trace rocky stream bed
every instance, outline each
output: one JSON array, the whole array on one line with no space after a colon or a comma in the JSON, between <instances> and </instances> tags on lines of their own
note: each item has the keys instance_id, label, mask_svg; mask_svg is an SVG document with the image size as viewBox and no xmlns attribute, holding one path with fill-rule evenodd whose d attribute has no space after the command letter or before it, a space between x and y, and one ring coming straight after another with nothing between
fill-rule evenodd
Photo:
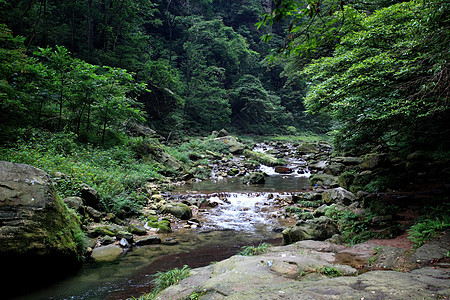
<instances>
[{"instance_id":1,"label":"rocky stream bed","mask_svg":"<svg viewBox=\"0 0 450 300\"><path fill-rule=\"evenodd\" d=\"M91 221L86 227L90 258L76 274L21 295L18 299L124 299L137 296L150 291L152 274L188 264L193 269L191 277L163 291L157 299L188 299L191 295L203 299L377 299L446 299L450 296L449 267L450 231L412 252L405 230L417 214L417 202L448 193L446 185L428 193L409 191L372 194L347 190L350 186L357 187L387 161L384 154L367 157L331 157L331 146L325 143L287 143L277 142L256 144L251 151L232 137L226 136L217 138L231 148L228 156L211 152L208 157L210 164L201 168L210 169L211 179L170 182L171 190L162 189L160 185L151 182L145 187L151 196L140 218L121 220L113 215L99 212L97 192L88 186L82 187L82 197L70 197L63 200L72 210L89 217ZM34 197L23 197L20 185L37 188L41 194L47 195L53 192L45 186L52 180L47 175L32 170L21 180L13 176L26 172L19 167L5 162L1 169L3 184L8 196L2 201L10 206L16 198L22 199L20 205L30 212L30 226L38 222L32 213L46 206L47 199L41 200L38 209L33 206ZM243 246L257 244L270 241L275 246L263 255L251 257L235 255ZM2 228L2 236L9 238L22 215L14 215L2 207L6 219ZM375 239L349 247L344 242L357 241L362 228L386 239ZM62 251L44 255L43 269L55 255L65 264L70 253ZM376 198L387 207L382 214L371 214L371 201ZM350 230L340 219L350 216L355 219L355 227ZM388 211L393 200L403 209L395 213ZM25 274L25 279L32 281L38 272L33 271ZM353 175L350 182L348 177L337 176L346 172ZM10 289L6 295L13 296L17 290ZM57 181L63 174L54 174L53 179ZM10 260L8 267L13 269L14 261ZM39 237L32 241L39 246ZM77 232L66 231L75 237ZM56 210L65 209L56 204ZM21 257L9 254L12 259ZM249 162L249 158L260 162ZM26 269L28 262L21 267Z\"/></svg>"}]
</instances>

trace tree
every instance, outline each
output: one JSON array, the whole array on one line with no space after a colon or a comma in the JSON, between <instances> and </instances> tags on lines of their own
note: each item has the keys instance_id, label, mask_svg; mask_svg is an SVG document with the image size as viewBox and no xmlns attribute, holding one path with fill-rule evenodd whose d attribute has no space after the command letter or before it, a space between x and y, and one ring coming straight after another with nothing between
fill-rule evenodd
<instances>
[{"instance_id":1,"label":"tree","mask_svg":"<svg viewBox=\"0 0 450 300\"><path fill-rule=\"evenodd\" d=\"M306 99L308 109L312 112L326 112L336 120L336 143L342 150L357 145L359 150L363 150L363 144L368 147L382 145L393 150L407 149L411 151L416 148L448 145L449 135L447 116L449 111L449 56L448 47L450 41L448 16L450 5L446 3L425 3L421 1L411 1L393 5L377 11L360 22L361 29L342 39L331 57L326 57L316 60L304 70L304 74L309 76L311 87Z\"/></svg>"},{"instance_id":2,"label":"tree","mask_svg":"<svg viewBox=\"0 0 450 300\"><path fill-rule=\"evenodd\" d=\"M251 75L245 75L235 84L235 88L231 91L232 123L234 126L245 132L260 134L274 133L280 125L285 124L292 120L292 116L285 111L280 102L280 98L271 94L264 89L260 80Z\"/></svg>"}]
</instances>

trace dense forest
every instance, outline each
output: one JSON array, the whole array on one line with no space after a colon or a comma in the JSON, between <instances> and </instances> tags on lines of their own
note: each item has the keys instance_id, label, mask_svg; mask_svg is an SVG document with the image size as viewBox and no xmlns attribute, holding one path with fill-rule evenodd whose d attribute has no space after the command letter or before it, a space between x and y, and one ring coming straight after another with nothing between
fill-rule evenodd
<instances>
[{"instance_id":1,"label":"dense forest","mask_svg":"<svg viewBox=\"0 0 450 300\"><path fill-rule=\"evenodd\" d=\"M448 1L394 0L169 0L0 0L0 162L7 166L22 163L42 169L53 177L57 201L95 190L95 204L82 202L89 210L80 212L69 225L73 227L71 246L81 262L88 255L85 234L94 222L124 224L127 218L139 218L155 229L171 233L171 220L158 217L165 193L181 182L211 178L213 166L223 164L220 177L247 176L262 164L273 167L287 164L286 159L251 150L257 141L277 139L275 146L314 165L323 165L319 175L334 177L331 185L310 177L311 190L323 188L316 196L330 188L343 187L361 198L361 207L332 212L345 243L357 243L376 237L393 237L393 232L383 235L370 231L374 218L384 217L402 205L415 207L417 215L429 214L412 225L416 246L449 227L448 200L450 168L450 5ZM301 201L318 209L321 200L306 198ZM65 217L73 213L62 203L59 212ZM377 193L385 193L392 201L384 204ZM414 191L426 191L426 197L415 197ZM153 216L143 214L150 206Z\"/></svg>"},{"instance_id":2,"label":"dense forest","mask_svg":"<svg viewBox=\"0 0 450 300\"><path fill-rule=\"evenodd\" d=\"M280 46L275 42L267 44L260 40L261 32L255 27L266 8L258 1L18 1L3 1L2 5L2 127L13 128L31 126L53 131L70 131L76 133L80 140L105 143L105 136L119 129L127 122L146 122L164 135L174 130L188 130L192 134L227 128L244 133L266 134L279 133L295 133L296 128L312 128L324 131L328 124L316 118L306 116L301 98L305 95L305 81L283 73L285 62L270 63L265 57L271 47ZM3 134L11 135L9 131L2 130ZM100 133L101 141L94 140Z\"/></svg>"},{"instance_id":3,"label":"dense forest","mask_svg":"<svg viewBox=\"0 0 450 300\"><path fill-rule=\"evenodd\" d=\"M106 1L29 1L1 1L1 121L3 140L13 139L28 127L39 128L56 132L67 131L76 133L79 140L102 143L131 122L145 122L165 136L173 131L198 133L227 128L240 133L261 134L294 134L298 131L313 130L324 134L332 125L338 148L350 150L353 145L382 146L400 150L433 146L437 149L448 149L448 21L448 4L440 2L402 1L357 1L346 6L346 1L230 1Z\"/></svg>"},{"instance_id":4,"label":"dense forest","mask_svg":"<svg viewBox=\"0 0 450 300\"><path fill-rule=\"evenodd\" d=\"M45 160L42 151L27 153L33 147L68 155L80 145L84 152L93 149L104 151L125 144L131 152L141 147L142 140L127 141L127 136L142 123L155 130L162 140L178 140L184 137L204 135L223 128L237 134L271 135L275 134L294 135L306 132L330 133L336 151L356 155L379 152L404 160L408 155L422 151L423 157L440 162L448 161L449 147L449 4L441 1L277 1L177 0L131 1L127 0L75 1L26 0L22 1L1 1L0 52L0 135L5 147L3 159L29 163L55 171L54 164ZM447 173L445 165L436 168L441 175ZM182 161L188 160L181 149L177 154ZM87 181L95 185L92 175Z\"/></svg>"}]
</instances>

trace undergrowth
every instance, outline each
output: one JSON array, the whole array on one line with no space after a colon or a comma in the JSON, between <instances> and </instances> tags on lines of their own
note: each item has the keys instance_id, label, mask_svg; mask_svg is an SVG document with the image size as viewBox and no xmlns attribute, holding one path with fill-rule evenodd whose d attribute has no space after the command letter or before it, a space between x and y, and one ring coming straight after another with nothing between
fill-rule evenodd
<instances>
[{"instance_id":1,"label":"undergrowth","mask_svg":"<svg viewBox=\"0 0 450 300\"><path fill-rule=\"evenodd\" d=\"M415 224L408 229L408 238L414 243L414 247L417 248L419 247L434 237L439 233L449 228L450 228L450 216L448 213L450 208L450 204L446 204L436 207L429 207L425 208L425 212L426 210L428 215L419 217Z\"/></svg>"},{"instance_id":2,"label":"undergrowth","mask_svg":"<svg viewBox=\"0 0 450 300\"><path fill-rule=\"evenodd\" d=\"M188 278L191 274L191 269L185 264L182 269L175 268L165 272L159 272L154 275L154 279L152 281L154 287L151 293L142 296L137 299L141 300L148 300L155 299L156 295L168 287L176 284L182 280Z\"/></svg>"},{"instance_id":3,"label":"undergrowth","mask_svg":"<svg viewBox=\"0 0 450 300\"><path fill-rule=\"evenodd\" d=\"M57 192L62 198L79 195L79 190L81 183L85 183L96 189L101 197L101 208L106 211L115 213L122 212L133 213L138 212L141 206L145 203L147 195L142 186L150 179L161 179L160 166L156 161L143 161L136 158L132 146L134 139L130 138L121 145L112 146L108 148L98 147L88 144L83 144L76 141L77 136L72 133L59 133L53 134L46 132L35 131L29 139L18 141L14 147L0 149L0 159L11 162L28 164L41 169L53 176L57 171L65 174L59 178L55 178Z\"/></svg>"},{"instance_id":4,"label":"undergrowth","mask_svg":"<svg viewBox=\"0 0 450 300\"><path fill-rule=\"evenodd\" d=\"M257 246L246 246L238 253L239 255L248 256L252 256L262 254L267 252L268 250L272 245L268 243L262 243Z\"/></svg>"}]
</instances>

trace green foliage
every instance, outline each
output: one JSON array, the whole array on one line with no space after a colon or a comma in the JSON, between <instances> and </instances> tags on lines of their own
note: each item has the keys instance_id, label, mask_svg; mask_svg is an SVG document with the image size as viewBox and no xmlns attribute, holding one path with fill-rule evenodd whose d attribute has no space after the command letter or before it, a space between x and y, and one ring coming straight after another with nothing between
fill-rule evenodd
<instances>
[{"instance_id":1,"label":"green foliage","mask_svg":"<svg viewBox=\"0 0 450 300\"><path fill-rule=\"evenodd\" d=\"M395 147L410 145L414 142L419 142L420 132L439 131L439 122L430 123L431 119L448 113L448 102L440 79L447 68L448 52L443 50L449 42L449 37L442 28L448 18L443 17L449 8L448 4L427 3L418 1L411 1L394 5L380 10L360 21L360 29L342 39L331 57L326 57L316 60L303 71L304 75L308 76L312 86L306 98L307 107L312 112L324 112L330 115L337 121L335 131L336 145L341 149L357 145L363 151L366 144L368 148L379 144ZM429 135L421 136L425 141Z\"/></svg>"},{"instance_id":2,"label":"green foliage","mask_svg":"<svg viewBox=\"0 0 450 300\"><path fill-rule=\"evenodd\" d=\"M268 250L272 245L268 243L261 243L257 246L246 246L238 253L239 255L248 256L253 256L261 254L266 253Z\"/></svg>"},{"instance_id":3,"label":"green foliage","mask_svg":"<svg viewBox=\"0 0 450 300\"><path fill-rule=\"evenodd\" d=\"M373 213L357 214L349 209L338 209L338 206L334 205L334 204L326 208L325 216L329 217L337 221L339 230L343 238L343 242L352 245L365 241L375 236L370 232L368 223L374 215Z\"/></svg>"},{"instance_id":4,"label":"green foliage","mask_svg":"<svg viewBox=\"0 0 450 300\"><path fill-rule=\"evenodd\" d=\"M414 243L414 247L419 247L434 237L441 232L444 231L450 227L450 215L448 214L449 204L439 206L435 207L426 207L427 215L420 217L415 224L408 229L408 238Z\"/></svg>"},{"instance_id":5,"label":"green foliage","mask_svg":"<svg viewBox=\"0 0 450 300\"><path fill-rule=\"evenodd\" d=\"M191 269L186 265L184 265L182 269L176 268L172 269L166 272L159 272L155 274L154 279L152 282L155 284L154 291L157 291L157 293L170 286L176 284L182 280L189 277L191 273Z\"/></svg>"},{"instance_id":6,"label":"green foliage","mask_svg":"<svg viewBox=\"0 0 450 300\"><path fill-rule=\"evenodd\" d=\"M305 207L311 207L316 208L320 206L321 205L320 201L312 201L302 200L298 202L297 202L300 206Z\"/></svg>"},{"instance_id":7,"label":"green foliage","mask_svg":"<svg viewBox=\"0 0 450 300\"><path fill-rule=\"evenodd\" d=\"M231 92L232 124L243 131L247 133L266 134L273 133L279 125L286 123L290 117L281 105L280 98L269 93L263 86L259 79L251 75L245 75L236 82L235 87Z\"/></svg>"},{"instance_id":8,"label":"green foliage","mask_svg":"<svg viewBox=\"0 0 450 300\"><path fill-rule=\"evenodd\" d=\"M303 211L304 210L300 207L291 206L287 206L286 208L285 206L285 211L289 213L302 213Z\"/></svg>"},{"instance_id":9,"label":"green foliage","mask_svg":"<svg viewBox=\"0 0 450 300\"><path fill-rule=\"evenodd\" d=\"M86 183L97 190L101 198L102 208L107 211L116 213L120 212L137 213L146 200L146 193L139 189L151 178L163 178L158 172L158 165L150 161L145 163L135 159L134 153L128 146L116 146L106 149L78 143L73 133L60 133L54 134L38 131L34 131L29 140L17 143L15 147L0 150L0 156L2 160L18 163L26 163L42 169L50 174L61 172L68 176L57 181L56 189L61 197L77 195L81 183Z\"/></svg>"},{"instance_id":10,"label":"green foliage","mask_svg":"<svg viewBox=\"0 0 450 300\"><path fill-rule=\"evenodd\" d=\"M342 272L336 268L331 266L332 267L324 266L322 267L317 269L317 272L321 274L325 275L328 277L338 277L343 276Z\"/></svg>"},{"instance_id":11,"label":"green foliage","mask_svg":"<svg viewBox=\"0 0 450 300\"><path fill-rule=\"evenodd\" d=\"M143 295L137 299L141 300L148 300L155 299L158 293L159 293L166 288L177 283L182 280L189 277L191 274L191 270L186 264L182 269L175 268L165 272L158 272L153 276L155 277L152 281L154 287L151 293ZM195 297L191 299L196 299Z\"/></svg>"}]
</instances>

